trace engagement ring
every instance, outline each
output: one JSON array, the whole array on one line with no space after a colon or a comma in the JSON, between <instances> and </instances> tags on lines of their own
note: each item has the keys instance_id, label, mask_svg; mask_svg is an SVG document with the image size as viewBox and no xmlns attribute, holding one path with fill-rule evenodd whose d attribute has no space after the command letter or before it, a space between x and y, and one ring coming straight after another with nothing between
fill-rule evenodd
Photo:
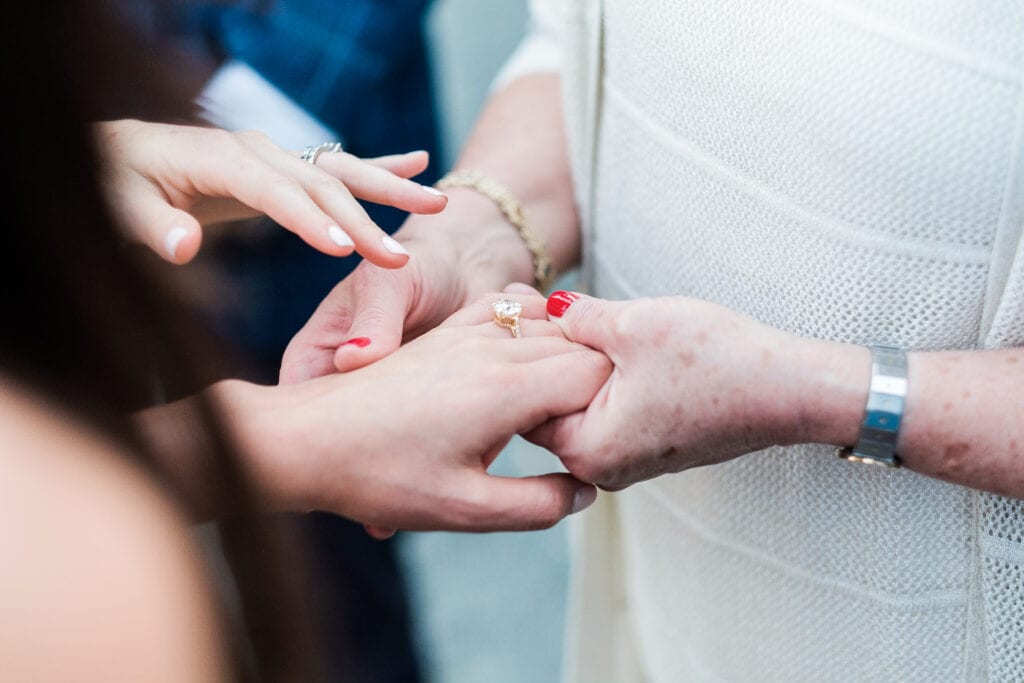
<instances>
[{"instance_id":1,"label":"engagement ring","mask_svg":"<svg viewBox=\"0 0 1024 683\"><path fill-rule=\"evenodd\" d=\"M494 316L493 321L498 325L510 330L514 338L520 338L520 323L519 318L522 312L523 308L522 304L517 301L509 299L502 299L492 303L492 308Z\"/></svg>"}]
</instances>

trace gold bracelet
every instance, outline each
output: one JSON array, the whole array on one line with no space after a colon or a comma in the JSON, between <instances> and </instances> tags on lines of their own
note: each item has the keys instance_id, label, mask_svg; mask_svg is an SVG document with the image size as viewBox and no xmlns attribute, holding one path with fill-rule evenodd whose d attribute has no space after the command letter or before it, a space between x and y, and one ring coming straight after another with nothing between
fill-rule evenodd
<instances>
[{"instance_id":1,"label":"gold bracelet","mask_svg":"<svg viewBox=\"0 0 1024 683\"><path fill-rule=\"evenodd\" d=\"M524 209L508 188L495 180L479 172L466 170L449 173L435 184L438 189L460 187L472 189L494 202L504 217L517 231L532 256L534 275L534 285L542 292L547 292L556 277L544 238L528 223Z\"/></svg>"}]
</instances>

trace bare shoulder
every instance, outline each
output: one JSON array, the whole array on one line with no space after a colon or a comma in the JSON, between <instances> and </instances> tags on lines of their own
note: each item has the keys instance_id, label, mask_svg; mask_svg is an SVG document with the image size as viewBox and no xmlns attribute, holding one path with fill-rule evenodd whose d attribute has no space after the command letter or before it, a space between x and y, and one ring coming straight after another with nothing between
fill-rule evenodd
<instances>
[{"instance_id":1,"label":"bare shoulder","mask_svg":"<svg viewBox=\"0 0 1024 683\"><path fill-rule=\"evenodd\" d=\"M0 381L0 557L0 661L11 680L160 681L187 680L219 680L223 672L221 641L207 581L183 519L149 479L114 444L28 394Z\"/></svg>"}]
</instances>

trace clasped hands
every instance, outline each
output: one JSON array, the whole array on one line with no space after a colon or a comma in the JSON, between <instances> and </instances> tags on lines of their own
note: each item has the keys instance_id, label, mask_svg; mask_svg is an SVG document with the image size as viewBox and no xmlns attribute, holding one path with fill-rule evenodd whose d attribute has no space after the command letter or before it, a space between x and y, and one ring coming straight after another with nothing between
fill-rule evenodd
<instances>
[{"instance_id":1,"label":"clasped hands","mask_svg":"<svg viewBox=\"0 0 1024 683\"><path fill-rule=\"evenodd\" d=\"M518 237L505 224L461 226L457 216L440 225L410 220L392 240L371 223L353 195L428 215L445 208L447 197L409 180L428 162L423 152L364 161L343 153L324 154L315 168L256 134L124 121L98 124L97 134L109 162L104 186L127 228L170 261L185 262L197 252L203 224L262 213L273 217L321 251L341 255L357 250L368 258L327 297L284 355L279 388L228 381L215 388L266 499L278 509L328 509L376 528L496 530L546 527L595 500L594 484L611 491L659 475L718 462L771 445L815 440L830 384L843 385L843 373L866 374L864 350L798 338L713 304L677 297L611 303L560 291L547 302L526 285L511 285L503 295L484 295L516 277L509 269L526 256ZM570 473L520 479L492 477L486 469L514 434L521 434L556 453ZM491 302L510 295L524 303L522 339L511 339L507 330L491 323Z\"/></svg>"},{"instance_id":2,"label":"clasped hands","mask_svg":"<svg viewBox=\"0 0 1024 683\"><path fill-rule=\"evenodd\" d=\"M366 410L377 419L361 426L366 453L385 452L380 469L356 491L321 491L313 507L332 509L377 528L543 528L594 500L590 483L612 491L664 474L719 462L775 444L794 443L811 435L791 429L793 372L819 342L797 338L716 305L681 297L612 302L559 291L546 300L525 285L510 285L503 294L487 294L452 316L437 329L421 335L416 330L429 323L417 299L395 309L378 307L383 293L398 290L381 281L373 291L342 282L293 342L285 356L281 379L294 382L319 374L325 377L293 386L328 387L327 381L358 380L370 404L388 394L387 411ZM500 449L517 433L557 454L569 472L519 480L491 477L485 471ZM524 303L523 338L517 340L491 321L490 303L507 295ZM330 501L361 501L365 510L339 509ZM307 414L309 434L317 433L319 416ZM391 278L411 277L392 270ZM417 339L399 347L402 337ZM403 371L393 370L404 356ZM387 514L375 512L382 503Z\"/></svg>"}]
</instances>

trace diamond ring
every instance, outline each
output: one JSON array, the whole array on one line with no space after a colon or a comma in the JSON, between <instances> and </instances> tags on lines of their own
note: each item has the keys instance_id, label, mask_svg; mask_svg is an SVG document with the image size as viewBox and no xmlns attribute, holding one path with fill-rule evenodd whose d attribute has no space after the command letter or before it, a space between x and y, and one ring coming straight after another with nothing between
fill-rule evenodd
<instances>
[{"instance_id":1,"label":"diamond ring","mask_svg":"<svg viewBox=\"0 0 1024 683\"><path fill-rule=\"evenodd\" d=\"M522 304L517 301L509 299L502 299L492 303L493 317L493 321L498 325L510 330L514 338L521 338L520 327L520 318L523 308Z\"/></svg>"},{"instance_id":2,"label":"diamond ring","mask_svg":"<svg viewBox=\"0 0 1024 683\"><path fill-rule=\"evenodd\" d=\"M324 142L319 145L306 147L300 157L300 159L314 166L320 154L324 152L340 152L342 148L341 142Z\"/></svg>"}]
</instances>

